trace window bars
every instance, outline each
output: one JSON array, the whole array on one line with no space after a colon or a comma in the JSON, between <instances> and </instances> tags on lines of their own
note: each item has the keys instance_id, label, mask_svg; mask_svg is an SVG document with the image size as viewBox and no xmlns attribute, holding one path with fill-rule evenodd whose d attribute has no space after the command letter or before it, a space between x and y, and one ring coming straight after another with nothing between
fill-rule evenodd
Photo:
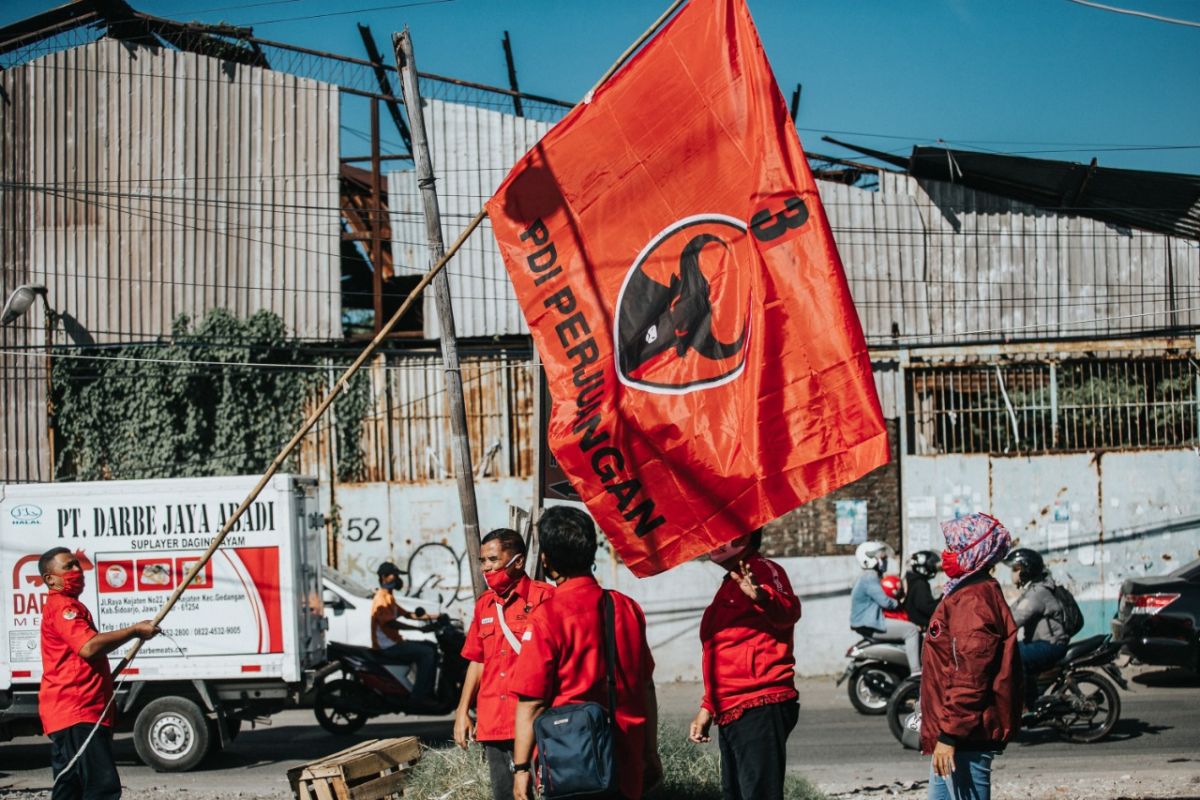
<instances>
[{"instance_id":1,"label":"window bars","mask_svg":"<svg viewBox=\"0 0 1200 800\"><path fill-rule=\"evenodd\" d=\"M1194 359L1186 358L1079 359L1037 363L918 366L906 370L908 454L981 453L1007 455L1105 450L1193 447L1200 445L1200 368Z\"/></svg>"}]
</instances>

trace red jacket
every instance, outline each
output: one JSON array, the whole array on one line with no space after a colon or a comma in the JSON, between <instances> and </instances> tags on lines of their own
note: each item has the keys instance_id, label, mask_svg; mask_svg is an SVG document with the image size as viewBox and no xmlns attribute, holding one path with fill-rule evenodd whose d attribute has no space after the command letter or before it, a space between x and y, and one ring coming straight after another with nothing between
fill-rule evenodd
<instances>
[{"instance_id":1,"label":"red jacket","mask_svg":"<svg viewBox=\"0 0 1200 800\"><path fill-rule=\"evenodd\" d=\"M985 574L964 582L944 597L931 618L924 646L921 692L921 749L929 755L939 740L965 750L1002 750L1019 728L1022 705L1022 675L1017 640L1017 629L997 581Z\"/></svg>"},{"instance_id":2,"label":"red jacket","mask_svg":"<svg viewBox=\"0 0 1200 800\"><path fill-rule=\"evenodd\" d=\"M731 574L727 574L701 621L702 665L704 688L702 707L713 713L718 724L732 722L747 708L797 697L794 680L794 627L801 616L801 604L793 592L785 571L778 565L756 554L747 561L754 579L766 596L760 606L741 590Z\"/></svg>"}]
</instances>

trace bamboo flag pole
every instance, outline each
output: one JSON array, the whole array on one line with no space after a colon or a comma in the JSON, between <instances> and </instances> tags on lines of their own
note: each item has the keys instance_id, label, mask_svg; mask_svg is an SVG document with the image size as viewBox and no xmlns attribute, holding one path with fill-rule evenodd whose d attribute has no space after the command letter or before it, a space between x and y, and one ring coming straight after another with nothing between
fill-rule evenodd
<instances>
[{"instance_id":1,"label":"bamboo flag pole","mask_svg":"<svg viewBox=\"0 0 1200 800\"><path fill-rule=\"evenodd\" d=\"M417 299L455 255L485 218L486 210L480 209L443 255L422 277L403 303L357 357L343 372L315 410L307 418L293 437L280 451L254 487L214 537L200 560L196 561L176 587L152 620L158 626L175 606L184 590L209 562L229 533L305 436L332 404L339 393L347 389L349 380L374 353ZM670 7L632 44L621 55L588 93L586 100L618 70L624 63L687 0L674 0ZM136 657L141 648L142 640L136 640L113 671L118 676Z\"/></svg>"}]
</instances>

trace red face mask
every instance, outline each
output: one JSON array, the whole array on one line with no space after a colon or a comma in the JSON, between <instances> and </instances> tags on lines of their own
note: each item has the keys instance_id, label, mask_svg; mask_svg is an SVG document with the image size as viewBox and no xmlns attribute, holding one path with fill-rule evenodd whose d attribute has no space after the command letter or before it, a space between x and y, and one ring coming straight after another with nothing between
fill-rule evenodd
<instances>
[{"instance_id":1,"label":"red face mask","mask_svg":"<svg viewBox=\"0 0 1200 800\"><path fill-rule=\"evenodd\" d=\"M942 553L942 562L943 570L949 579L954 579L963 575L966 571L959 565L958 553L945 549Z\"/></svg>"},{"instance_id":2,"label":"red face mask","mask_svg":"<svg viewBox=\"0 0 1200 800\"><path fill-rule=\"evenodd\" d=\"M78 597L82 593L85 582L82 571L72 571L66 573L61 576L62 586L62 593L71 597Z\"/></svg>"},{"instance_id":3,"label":"red face mask","mask_svg":"<svg viewBox=\"0 0 1200 800\"><path fill-rule=\"evenodd\" d=\"M483 574L484 579L491 590L501 597L505 596L520 579L520 574L514 576L509 573L509 567L520 557L518 553L503 567Z\"/></svg>"}]
</instances>

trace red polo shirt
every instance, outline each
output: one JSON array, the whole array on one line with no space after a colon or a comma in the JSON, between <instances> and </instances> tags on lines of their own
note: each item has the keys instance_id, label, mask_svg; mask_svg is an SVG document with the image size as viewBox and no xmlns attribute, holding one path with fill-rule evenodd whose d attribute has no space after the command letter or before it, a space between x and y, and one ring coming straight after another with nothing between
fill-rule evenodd
<instances>
[{"instance_id":1,"label":"red polo shirt","mask_svg":"<svg viewBox=\"0 0 1200 800\"><path fill-rule=\"evenodd\" d=\"M590 576L569 579L558 586L553 596L531 614L531 629L522 636L523 647L509 689L523 698L541 699L552 707L592 701L607 707L606 663L603 640L602 587ZM612 591L615 615L617 704L616 713L615 750L621 794L633 800L642 797L647 717L645 685L652 680L654 664L646 638L644 614L636 602L622 594Z\"/></svg>"},{"instance_id":2,"label":"red polo shirt","mask_svg":"<svg viewBox=\"0 0 1200 800\"><path fill-rule=\"evenodd\" d=\"M97 634L91 614L81 602L58 591L50 591L43 606L41 632L41 647L43 671L39 694L39 713L46 735L79 724L94 724L99 720L113 691L113 682L107 656L99 655L87 660L78 655L80 649ZM104 721L104 725L112 726L113 714L111 708Z\"/></svg>"},{"instance_id":3,"label":"red polo shirt","mask_svg":"<svg viewBox=\"0 0 1200 800\"><path fill-rule=\"evenodd\" d=\"M701 620L702 668L704 683L703 707L713 713L718 725L733 722L748 708L797 698L794 680L794 627L802 615L800 602L793 592L785 572L779 565L755 554L747 560L751 573L765 596L761 606L742 591L731 574L727 574Z\"/></svg>"},{"instance_id":4,"label":"red polo shirt","mask_svg":"<svg viewBox=\"0 0 1200 800\"><path fill-rule=\"evenodd\" d=\"M497 602L501 604L506 622L513 635L519 640L530 627L529 618L533 611L553 595L554 589L552 585L523 576L503 600L490 588L477 601L461 654L466 659L483 664L483 672L476 700L477 723L475 736L480 742L513 740L517 697L509 690L509 683L519 652L514 650L498 620Z\"/></svg>"}]
</instances>

